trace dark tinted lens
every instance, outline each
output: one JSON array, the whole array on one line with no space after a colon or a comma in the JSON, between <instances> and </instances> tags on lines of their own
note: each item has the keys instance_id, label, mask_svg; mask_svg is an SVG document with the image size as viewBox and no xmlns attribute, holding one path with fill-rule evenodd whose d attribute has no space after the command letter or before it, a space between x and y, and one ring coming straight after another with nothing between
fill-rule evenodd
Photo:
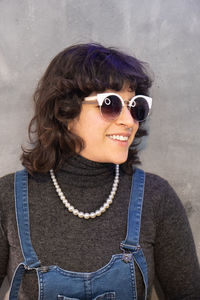
<instances>
[{"instance_id":1,"label":"dark tinted lens","mask_svg":"<svg viewBox=\"0 0 200 300\"><path fill-rule=\"evenodd\" d=\"M135 99L135 106L130 108L131 114L134 119L140 122L145 120L147 117L149 112L149 108L148 103L145 98L141 97L139 97Z\"/></svg>"},{"instance_id":2,"label":"dark tinted lens","mask_svg":"<svg viewBox=\"0 0 200 300\"><path fill-rule=\"evenodd\" d=\"M116 119L119 115L121 111L122 107L121 101L118 96L113 95L109 95L111 96L107 96L104 100L101 107L101 112L104 118L108 120L112 120Z\"/></svg>"}]
</instances>

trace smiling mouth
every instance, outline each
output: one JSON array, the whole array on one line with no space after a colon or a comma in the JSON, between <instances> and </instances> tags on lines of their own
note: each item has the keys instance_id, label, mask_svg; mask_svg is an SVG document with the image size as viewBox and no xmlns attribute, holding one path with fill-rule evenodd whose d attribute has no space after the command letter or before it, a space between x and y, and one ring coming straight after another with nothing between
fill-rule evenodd
<instances>
[{"instance_id":1,"label":"smiling mouth","mask_svg":"<svg viewBox=\"0 0 200 300\"><path fill-rule=\"evenodd\" d=\"M114 140L123 141L128 141L128 136L116 135L108 135L108 137Z\"/></svg>"}]
</instances>

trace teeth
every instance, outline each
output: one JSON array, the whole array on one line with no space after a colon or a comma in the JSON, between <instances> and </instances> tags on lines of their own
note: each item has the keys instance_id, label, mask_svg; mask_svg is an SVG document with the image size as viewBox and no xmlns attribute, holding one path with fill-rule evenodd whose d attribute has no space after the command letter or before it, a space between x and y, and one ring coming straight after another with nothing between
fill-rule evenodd
<instances>
[{"instance_id":1,"label":"teeth","mask_svg":"<svg viewBox=\"0 0 200 300\"><path fill-rule=\"evenodd\" d=\"M128 140L128 137L127 136L115 135L110 135L109 137L115 140L126 141Z\"/></svg>"}]
</instances>

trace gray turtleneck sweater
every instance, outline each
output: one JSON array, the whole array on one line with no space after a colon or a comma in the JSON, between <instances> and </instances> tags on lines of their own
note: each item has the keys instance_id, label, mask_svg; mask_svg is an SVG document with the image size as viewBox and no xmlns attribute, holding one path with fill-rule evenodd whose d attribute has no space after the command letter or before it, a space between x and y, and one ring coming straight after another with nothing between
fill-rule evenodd
<instances>
[{"instance_id":1,"label":"gray turtleneck sweater","mask_svg":"<svg viewBox=\"0 0 200 300\"><path fill-rule=\"evenodd\" d=\"M120 252L119 243L125 239L128 208L131 184L131 177L120 168L120 183L112 205L101 217L88 220L80 219L67 211L56 193L55 188L48 174L42 175L29 176L29 196L30 226L32 243L42 265L57 265L66 270L82 272L90 272L95 271L108 263L112 255ZM193 239L186 215L182 205L176 194L167 181L153 174L147 173L146 178L142 216L141 225L140 242L147 261L149 282L148 294L150 298L154 278L156 274L167 299L186 300L195 300L200 299L200 272ZM93 162L76 155L63 165L56 174L57 179L69 202L75 207L82 211L93 211L99 208L105 201L111 191L115 170L113 164L106 164ZM15 177L11 174L0 179L0 285L7 273L10 283L15 268L23 259L19 242L15 217L13 185ZM25 276L21 286L19 299L37 299L37 281L35 272L29 272ZM142 299L143 289L142 279L139 271L136 266L136 275L138 295L138 299Z\"/></svg>"}]
</instances>

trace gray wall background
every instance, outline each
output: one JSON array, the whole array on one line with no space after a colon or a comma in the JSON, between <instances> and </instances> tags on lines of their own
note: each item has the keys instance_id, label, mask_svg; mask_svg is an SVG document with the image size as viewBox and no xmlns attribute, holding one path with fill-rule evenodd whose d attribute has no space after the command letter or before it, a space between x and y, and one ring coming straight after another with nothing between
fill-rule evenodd
<instances>
[{"instance_id":1,"label":"gray wall background","mask_svg":"<svg viewBox=\"0 0 200 300\"><path fill-rule=\"evenodd\" d=\"M99 42L107 46L115 46L148 62L154 73L154 85L152 89L153 102L153 112L149 122L150 134L141 153L143 163L142 167L146 170L160 175L167 179L174 188L185 206L194 235L197 251L200 258L200 186L199 182L200 174L200 161L199 157L200 141L200 104L199 100L200 86L200 0L125 0L121 1L113 0L17 0L0 0L0 137L1 141L0 154L0 176L21 168L19 157L21 144L25 144L27 140L27 127L32 114L32 105L31 96L39 79L52 58L65 47L74 43L85 42Z\"/></svg>"}]
</instances>

